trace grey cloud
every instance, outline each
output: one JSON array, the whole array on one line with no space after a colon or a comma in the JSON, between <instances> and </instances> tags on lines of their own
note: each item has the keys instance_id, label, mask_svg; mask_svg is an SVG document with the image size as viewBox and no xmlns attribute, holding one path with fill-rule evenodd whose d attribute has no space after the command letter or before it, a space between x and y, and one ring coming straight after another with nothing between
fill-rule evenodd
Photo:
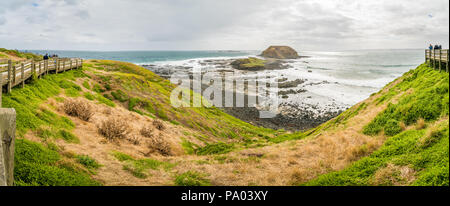
<instances>
[{"instance_id":1,"label":"grey cloud","mask_svg":"<svg viewBox=\"0 0 450 206\"><path fill-rule=\"evenodd\" d=\"M6 23L6 18L2 16L0 16L0 25L2 25Z\"/></svg>"},{"instance_id":2,"label":"grey cloud","mask_svg":"<svg viewBox=\"0 0 450 206\"><path fill-rule=\"evenodd\" d=\"M14 47L30 48L35 46L46 45L60 49L82 48L87 49L109 49L113 50L132 49L263 49L270 44L288 44L297 48L325 50L332 49L343 49L360 45L370 45L372 49L383 45L391 45L395 47L422 47L423 42L438 40L447 47L449 31L448 0L419 0L413 1L401 0L397 1L385 0L376 1L326 0L317 1L307 0L248 0L244 1L234 0L221 1L201 0L132 0L128 1L116 0L45 0L39 1L39 8L22 13L34 2L23 0L1 0L0 5L0 27L7 30L18 30L17 28L29 27L36 30L36 36L25 31L17 31L15 37L1 36L0 41L6 42ZM38 34L49 35L47 39L40 39ZM42 44L29 43L38 38ZM23 44L22 38L31 39ZM433 18L427 16L431 13Z\"/></svg>"}]
</instances>

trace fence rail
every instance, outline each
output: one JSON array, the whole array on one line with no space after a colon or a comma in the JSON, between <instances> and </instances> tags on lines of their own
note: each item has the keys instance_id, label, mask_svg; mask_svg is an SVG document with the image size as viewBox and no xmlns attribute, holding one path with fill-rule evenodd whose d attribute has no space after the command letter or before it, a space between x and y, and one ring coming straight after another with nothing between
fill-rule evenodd
<instances>
[{"instance_id":1,"label":"fence rail","mask_svg":"<svg viewBox=\"0 0 450 206\"><path fill-rule=\"evenodd\" d=\"M72 69L82 67L82 59L76 58L55 58L53 59L44 60L38 61L29 60L18 62L13 62L10 60L4 62L0 62L0 85L3 86L7 85L6 91L10 92L12 87L19 85L24 86L26 80L30 78L35 74L39 79L42 75L47 74L51 71L55 71L56 73Z\"/></svg>"},{"instance_id":2,"label":"fence rail","mask_svg":"<svg viewBox=\"0 0 450 206\"><path fill-rule=\"evenodd\" d=\"M438 49L428 50L425 50L425 62L430 64L434 69L439 69L439 71L443 70L445 67L445 71L448 72L449 72L449 64L448 66L449 60L449 54L448 49L444 50Z\"/></svg>"}]
</instances>

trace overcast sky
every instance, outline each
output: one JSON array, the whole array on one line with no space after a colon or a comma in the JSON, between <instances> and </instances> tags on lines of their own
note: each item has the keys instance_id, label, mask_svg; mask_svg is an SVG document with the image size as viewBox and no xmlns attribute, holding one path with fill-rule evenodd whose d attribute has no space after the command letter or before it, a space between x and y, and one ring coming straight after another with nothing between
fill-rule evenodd
<instances>
[{"instance_id":1,"label":"overcast sky","mask_svg":"<svg viewBox=\"0 0 450 206\"><path fill-rule=\"evenodd\" d=\"M14 49L106 50L261 50L270 45L289 45L298 50L319 50L324 51L362 49L402 48L425 48L429 44L441 44L447 49L449 44L449 0L443 0L308 0L121 0L0 0L0 47Z\"/></svg>"}]
</instances>

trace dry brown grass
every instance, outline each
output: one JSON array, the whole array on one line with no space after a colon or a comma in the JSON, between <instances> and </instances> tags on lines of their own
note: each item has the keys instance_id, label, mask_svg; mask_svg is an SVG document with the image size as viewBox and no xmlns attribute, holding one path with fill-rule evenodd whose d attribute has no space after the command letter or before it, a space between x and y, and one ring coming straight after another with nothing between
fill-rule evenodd
<instances>
[{"instance_id":1,"label":"dry brown grass","mask_svg":"<svg viewBox=\"0 0 450 206\"><path fill-rule=\"evenodd\" d=\"M150 149L150 153L152 152L156 152L160 154L165 156L169 156L172 155L172 150L169 143L167 141L166 142L164 138L161 134L158 136L154 136L149 139L150 140L149 143L148 148Z\"/></svg>"},{"instance_id":2,"label":"dry brown grass","mask_svg":"<svg viewBox=\"0 0 450 206\"><path fill-rule=\"evenodd\" d=\"M373 178L370 182L373 185L396 185L394 186L410 185L416 178L415 179L415 174L416 172L411 168L407 166L400 166L392 164L389 163L386 167L379 169L375 174Z\"/></svg>"},{"instance_id":3,"label":"dry brown grass","mask_svg":"<svg viewBox=\"0 0 450 206\"><path fill-rule=\"evenodd\" d=\"M349 148L351 149L347 150L346 156L347 160L352 161L358 160L359 159L370 154L379 147L378 143L374 141L372 141L368 143L361 146L354 146Z\"/></svg>"},{"instance_id":4,"label":"dry brown grass","mask_svg":"<svg viewBox=\"0 0 450 206\"><path fill-rule=\"evenodd\" d=\"M148 138L153 138L154 136L153 132L154 132L153 128L152 128L148 125L145 126L140 129L140 134L145 137Z\"/></svg>"},{"instance_id":5,"label":"dry brown grass","mask_svg":"<svg viewBox=\"0 0 450 206\"><path fill-rule=\"evenodd\" d=\"M103 114L107 115L111 115L112 111L111 108L108 107L108 108L103 109Z\"/></svg>"},{"instance_id":6,"label":"dry brown grass","mask_svg":"<svg viewBox=\"0 0 450 206\"><path fill-rule=\"evenodd\" d=\"M416 129L419 130L426 128L426 123L424 119L423 118L419 118L417 121L416 125Z\"/></svg>"},{"instance_id":7,"label":"dry brown grass","mask_svg":"<svg viewBox=\"0 0 450 206\"><path fill-rule=\"evenodd\" d=\"M134 145L140 145L141 141L141 139L137 136L132 136L127 139L127 140Z\"/></svg>"},{"instance_id":8,"label":"dry brown grass","mask_svg":"<svg viewBox=\"0 0 450 206\"><path fill-rule=\"evenodd\" d=\"M81 120L88 121L90 120L94 113L93 109L91 105L85 101L82 100L66 99L63 104L63 109L66 114L72 116L80 118Z\"/></svg>"},{"instance_id":9,"label":"dry brown grass","mask_svg":"<svg viewBox=\"0 0 450 206\"><path fill-rule=\"evenodd\" d=\"M111 117L113 118L109 118L101 123L98 128L99 133L102 135L107 139L111 141L114 140L127 138L126 137L129 131L128 130L128 124L124 121L122 119Z\"/></svg>"},{"instance_id":10,"label":"dry brown grass","mask_svg":"<svg viewBox=\"0 0 450 206\"><path fill-rule=\"evenodd\" d=\"M400 122L399 125L401 127L402 131L403 131L407 130L407 126L404 122Z\"/></svg>"},{"instance_id":11,"label":"dry brown grass","mask_svg":"<svg viewBox=\"0 0 450 206\"><path fill-rule=\"evenodd\" d=\"M154 125L156 129L161 130L161 131L165 129L165 127L162 121L157 119L156 118L153 122L153 127Z\"/></svg>"}]
</instances>

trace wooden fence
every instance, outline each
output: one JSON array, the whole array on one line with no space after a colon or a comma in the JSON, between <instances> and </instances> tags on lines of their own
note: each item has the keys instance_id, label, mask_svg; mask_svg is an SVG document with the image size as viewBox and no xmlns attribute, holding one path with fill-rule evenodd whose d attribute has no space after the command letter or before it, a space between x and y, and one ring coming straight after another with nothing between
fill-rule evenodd
<instances>
[{"instance_id":1,"label":"wooden fence","mask_svg":"<svg viewBox=\"0 0 450 206\"><path fill-rule=\"evenodd\" d=\"M76 58L55 58L51 59L39 61L28 60L14 63L10 60L6 62L0 62L0 80L2 86L7 85L7 92L10 92L12 87L19 85L24 85L26 80L32 77L33 73L39 78L44 74L48 74L50 71L61 72L72 69L82 67L82 59Z\"/></svg>"},{"instance_id":2,"label":"wooden fence","mask_svg":"<svg viewBox=\"0 0 450 206\"><path fill-rule=\"evenodd\" d=\"M439 69L439 71L443 70L445 67L445 71L448 72L449 72L449 64L448 66L449 60L449 54L448 49L446 50L437 49L435 50L431 50L427 49L429 50L425 50L425 62L430 64L434 69Z\"/></svg>"},{"instance_id":3,"label":"wooden fence","mask_svg":"<svg viewBox=\"0 0 450 206\"><path fill-rule=\"evenodd\" d=\"M15 140L16 120L16 112L14 108L1 108L2 95L3 87L6 86L6 92L11 92L12 87L19 85L23 87L27 80L36 76L36 78L40 78L41 76L50 72L55 72L57 73L66 71L72 69L82 67L82 59L76 58L56 58L39 61L28 60L19 62L13 62L10 60L4 61L0 61L0 86L1 84L0 93L0 186L13 185L14 157Z\"/></svg>"}]
</instances>

